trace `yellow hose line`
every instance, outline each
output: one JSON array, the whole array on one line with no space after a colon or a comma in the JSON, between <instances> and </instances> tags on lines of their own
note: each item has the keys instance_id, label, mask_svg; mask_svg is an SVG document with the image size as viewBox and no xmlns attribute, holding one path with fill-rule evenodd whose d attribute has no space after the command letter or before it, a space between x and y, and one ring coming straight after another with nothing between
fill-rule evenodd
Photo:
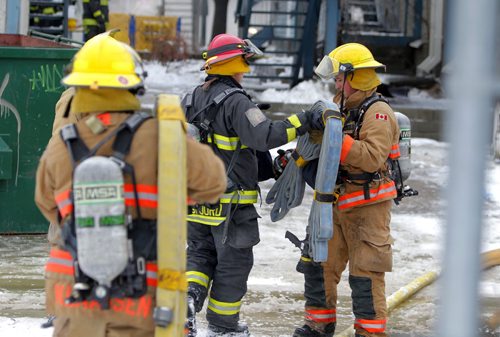
<instances>
[{"instance_id":1,"label":"yellow hose line","mask_svg":"<svg viewBox=\"0 0 500 337\"><path fill-rule=\"evenodd\" d=\"M482 262L483 270L486 270L496 266L500 265L500 249L495 249L497 250L490 251L482 255ZM495 331L496 328L500 326L500 310L497 310L493 315L486 320L486 324L491 331Z\"/></svg>"},{"instance_id":2,"label":"yellow hose line","mask_svg":"<svg viewBox=\"0 0 500 337\"><path fill-rule=\"evenodd\" d=\"M498 326L500 326L500 310L498 311L496 311L491 317L486 320L486 324L490 330L491 331L495 331Z\"/></svg>"},{"instance_id":3,"label":"yellow hose line","mask_svg":"<svg viewBox=\"0 0 500 337\"><path fill-rule=\"evenodd\" d=\"M405 286L401 288L387 298L387 309L388 313L389 313L398 306L405 301L411 297L423 288L432 283L437 279L438 273L434 271L431 271L415 279Z\"/></svg>"},{"instance_id":4,"label":"yellow hose line","mask_svg":"<svg viewBox=\"0 0 500 337\"><path fill-rule=\"evenodd\" d=\"M496 249L482 254L482 264L483 270L486 270L495 266L500 265L500 249Z\"/></svg>"},{"instance_id":5,"label":"yellow hose line","mask_svg":"<svg viewBox=\"0 0 500 337\"><path fill-rule=\"evenodd\" d=\"M389 313L402 303L411 297L423 288L433 283L438 277L438 272L431 271L415 279L408 284L398 290L387 298L387 309ZM496 249L482 254L481 257L483 270L486 270L495 266L500 265L500 249ZM488 326L494 330L500 323L500 311L497 311L488 321ZM354 335L354 327L350 327L335 335L335 337L349 337Z\"/></svg>"}]
</instances>

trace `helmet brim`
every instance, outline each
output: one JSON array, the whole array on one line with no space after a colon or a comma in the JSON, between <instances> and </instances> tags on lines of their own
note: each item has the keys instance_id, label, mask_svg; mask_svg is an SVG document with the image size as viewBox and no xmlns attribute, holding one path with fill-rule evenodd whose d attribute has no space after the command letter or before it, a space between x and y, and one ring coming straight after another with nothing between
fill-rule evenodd
<instances>
[{"instance_id":1,"label":"helmet brim","mask_svg":"<svg viewBox=\"0 0 500 337\"><path fill-rule=\"evenodd\" d=\"M332 59L327 54L318 65L314 71L318 76L324 79L330 79L345 71L340 63L336 59ZM354 65L351 64L350 71L361 69L380 68L386 68L383 64L374 60L371 60Z\"/></svg>"},{"instance_id":2,"label":"helmet brim","mask_svg":"<svg viewBox=\"0 0 500 337\"><path fill-rule=\"evenodd\" d=\"M136 75L108 74L82 73L74 72L63 78L61 82L65 85L79 87L102 88L133 89L143 85L143 81ZM97 82L96 78L100 78Z\"/></svg>"}]
</instances>

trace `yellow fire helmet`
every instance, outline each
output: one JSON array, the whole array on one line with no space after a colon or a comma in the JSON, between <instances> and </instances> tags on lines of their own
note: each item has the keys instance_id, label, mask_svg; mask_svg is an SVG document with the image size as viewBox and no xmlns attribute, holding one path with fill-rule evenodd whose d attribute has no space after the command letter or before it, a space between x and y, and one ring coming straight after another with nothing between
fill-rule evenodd
<instances>
[{"instance_id":1,"label":"yellow fire helmet","mask_svg":"<svg viewBox=\"0 0 500 337\"><path fill-rule=\"evenodd\" d=\"M107 32L98 35L87 41L74 57L70 66L70 73L62 79L62 83L68 86L84 87L96 90L102 88L131 89L140 89L144 87L144 78L148 75L144 70L141 58L130 46L115 39Z\"/></svg>"},{"instance_id":2,"label":"yellow fire helmet","mask_svg":"<svg viewBox=\"0 0 500 337\"><path fill-rule=\"evenodd\" d=\"M323 79L330 79L334 77L339 73L347 73L361 69L374 69L383 67L385 70L385 65L375 60L369 49L363 45L358 43L347 43L336 48L322 59L322 60L316 68L315 73Z\"/></svg>"}]
</instances>

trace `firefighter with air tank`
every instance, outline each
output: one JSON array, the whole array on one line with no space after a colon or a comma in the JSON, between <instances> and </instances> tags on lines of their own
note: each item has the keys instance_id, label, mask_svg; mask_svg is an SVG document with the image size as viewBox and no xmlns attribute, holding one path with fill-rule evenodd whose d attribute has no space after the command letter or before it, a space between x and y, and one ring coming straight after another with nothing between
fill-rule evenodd
<instances>
[{"instance_id":1,"label":"firefighter with air tank","mask_svg":"<svg viewBox=\"0 0 500 337\"><path fill-rule=\"evenodd\" d=\"M157 254L158 160L158 120L147 113L139 112L140 104L137 96L144 93L144 79L146 75L140 57L132 48L105 33L88 40L73 59L70 73L61 82L76 89L69 108L69 114L78 116L77 121L63 126L51 139L41 159L37 172L35 202L42 213L55 227L53 238L57 240L51 249L46 268L46 302L48 312L55 315L54 336L154 336L153 310L155 306L155 289L158 284L156 258ZM185 142L187 147L187 192L190 198L198 202L215 203L227 186L223 163L208 146L187 138ZM177 238L162 238L168 241Z\"/></svg>"},{"instance_id":2,"label":"firefighter with air tank","mask_svg":"<svg viewBox=\"0 0 500 337\"><path fill-rule=\"evenodd\" d=\"M344 119L342 148L336 190L338 198L335 202L333 214L333 235L328 244L328 258L326 262L315 263L305 248L296 269L305 275L305 324L294 331L293 337L332 337L336 328L337 286L346 267L349 262L349 283L352 293L355 337L386 337L387 311L385 292L385 273L392 271L392 247L393 239L390 234L391 209L393 201L399 202L403 196L408 196L417 192L403 188L403 181L410 174L401 170L410 167L399 163L401 143L409 154L409 139L400 140L399 118L409 133L409 120L402 114L395 114L386 100L375 91L381 82L374 69L386 67L374 59L369 49L359 43L349 43L340 46L324 57L315 71L322 78L335 80L336 94L333 100L339 106ZM314 188L317 168L317 160L309 163L303 170L304 180Z\"/></svg>"}]
</instances>

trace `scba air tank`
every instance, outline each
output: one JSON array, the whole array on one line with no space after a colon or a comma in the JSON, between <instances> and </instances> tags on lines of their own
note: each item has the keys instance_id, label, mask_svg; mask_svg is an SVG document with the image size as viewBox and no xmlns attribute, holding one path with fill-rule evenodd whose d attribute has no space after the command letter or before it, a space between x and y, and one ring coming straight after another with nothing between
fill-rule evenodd
<instances>
[{"instance_id":1,"label":"scba air tank","mask_svg":"<svg viewBox=\"0 0 500 337\"><path fill-rule=\"evenodd\" d=\"M400 158L398 159L401 171L403 181L406 181L409 177L411 173L411 123L409 118L404 114L399 112L395 112L395 114L400 130L399 144L400 152Z\"/></svg>"},{"instance_id":2,"label":"scba air tank","mask_svg":"<svg viewBox=\"0 0 500 337\"><path fill-rule=\"evenodd\" d=\"M96 156L83 161L75 168L73 185L74 203L74 210L76 230L78 263L82 271L100 284L109 287L111 282L115 278L126 268L130 253L127 235L127 227L124 194L124 183L122 171L118 164L106 157Z\"/></svg>"}]
</instances>

